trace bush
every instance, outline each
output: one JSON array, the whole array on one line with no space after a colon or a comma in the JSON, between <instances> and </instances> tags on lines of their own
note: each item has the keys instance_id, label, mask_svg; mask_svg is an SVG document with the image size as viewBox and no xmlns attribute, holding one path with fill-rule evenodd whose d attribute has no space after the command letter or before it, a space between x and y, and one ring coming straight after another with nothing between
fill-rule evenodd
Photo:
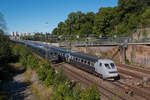
<instances>
[{"instance_id":1,"label":"bush","mask_svg":"<svg viewBox=\"0 0 150 100\"><path fill-rule=\"evenodd\" d=\"M131 64L128 58L127 60L126 58L125 63L127 64Z\"/></svg>"},{"instance_id":2,"label":"bush","mask_svg":"<svg viewBox=\"0 0 150 100\"><path fill-rule=\"evenodd\" d=\"M80 97L81 97L80 100L100 100L100 96L98 90L95 86L91 86L93 87L87 88L81 92Z\"/></svg>"},{"instance_id":3,"label":"bush","mask_svg":"<svg viewBox=\"0 0 150 100\"><path fill-rule=\"evenodd\" d=\"M74 99L75 100L79 100L80 98L81 88L80 84L76 84L73 88L73 91L72 96Z\"/></svg>"},{"instance_id":4,"label":"bush","mask_svg":"<svg viewBox=\"0 0 150 100\"><path fill-rule=\"evenodd\" d=\"M53 85L54 84L55 76L55 71L52 67L51 69L50 62L48 60L45 62L40 62L40 66L39 64L40 68L38 69L38 73L37 71L39 79L46 85L49 86L49 85Z\"/></svg>"},{"instance_id":5,"label":"bush","mask_svg":"<svg viewBox=\"0 0 150 100\"><path fill-rule=\"evenodd\" d=\"M27 66L31 67L31 69L39 68L37 67L39 66L38 63L39 59L33 55L29 55L27 58Z\"/></svg>"},{"instance_id":6,"label":"bush","mask_svg":"<svg viewBox=\"0 0 150 100\"><path fill-rule=\"evenodd\" d=\"M54 84L55 73L54 69L50 69L46 71L46 75L47 75L45 80L44 81L45 85L49 86Z\"/></svg>"},{"instance_id":7,"label":"bush","mask_svg":"<svg viewBox=\"0 0 150 100\"><path fill-rule=\"evenodd\" d=\"M66 77L63 73L63 68L61 66L61 69L55 74L54 87L56 87L61 83L63 83L68 80L67 79Z\"/></svg>"},{"instance_id":8,"label":"bush","mask_svg":"<svg viewBox=\"0 0 150 100\"><path fill-rule=\"evenodd\" d=\"M25 67L27 67L28 59L28 57L31 53L31 51L26 47L22 45L18 44L15 44L18 46L14 46L13 51L14 55L19 56L19 62Z\"/></svg>"},{"instance_id":9,"label":"bush","mask_svg":"<svg viewBox=\"0 0 150 100\"><path fill-rule=\"evenodd\" d=\"M51 98L52 100L66 100L66 99L72 98L72 95L71 94L72 94L72 89L70 88L70 82L68 81L65 82L65 83L60 83L57 87L55 87L52 98ZM65 99L65 98L67 98ZM64 98L64 99L63 99Z\"/></svg>"},{"instance_id":10,"label":"bush","mask_svg":"<svg viewBox=\"0 0 150 100\"><path fill-rule=\"evenodd\" d=\"M39 79L39 80L44 81L45 80L47 75L46 74L46 70L43 68L39 68L37 72Z\"/></svg>"},{"instance_id":11,"label":"bush","mask_svg":"<svg viewBox=\"0 0 150 100\"><path fill-rule=\"evenodd\" d=\"M99 93L97 88L93 86L93 87L85 89L86 90L81 91L81 86L79 84L73 83L68 80L67 79L63 72L63 66L57 73L51 66L51 62L49 62L49 60L37 62L40 60L35 56L33 55L29 49L24 46L20 45L15 45L17 46L13 46L13 54L17 56L19 56L19 60L22 65L26 67L28 66L29 67L32 69L37 69L37 73L40 81L47 86L53 86L54 88L54 89L51 100L52 99L53 100L87 100L99 100L100 98Z\"/></svg>"}]
</instances>

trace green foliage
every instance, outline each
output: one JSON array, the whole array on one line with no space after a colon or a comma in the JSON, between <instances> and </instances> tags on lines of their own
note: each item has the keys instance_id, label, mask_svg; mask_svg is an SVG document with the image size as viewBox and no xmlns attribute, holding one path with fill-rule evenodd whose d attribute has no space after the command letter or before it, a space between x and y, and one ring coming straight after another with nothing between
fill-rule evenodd
<instances>
[{"instance_id":1,"label":"green foliage","mask_svg":"<svg viewBox=\"0 0 150 100\"><path fill-rule=\"evenodd\" d=\"M130 64L132 63L128 60L130 59L127 59L125 60L126 64Z\"/></svg>"},{"instance_id":2,"label":"green foliage","mask_svg":"<svg viewBox=\"0 0 150 100\"><path fill-rule=\"evenodd\" d=\"M81 92L80 96L81 96L80 100L100 100L100 98L98 90L95 86L91 86L93 87L87 88Z\"/></svg>"},{"instance_id":3,"label":"green foliage","mask_svg":"<svg viewBox=\"0 0 150 100\"><path fill-rule=\"evenodd\" d=\"M76 35L87 35L94 34L103 36L122 35L124 36L127 35L129 36L133 31L134 29L142 24L143 25L149 25L150 23L150 1L146 0L119 0L118 2L118 6L111 8L113 7L108 7L100 8L98 12L95 15L93 12L89 12L86 14L79 11L75 13L75 12L70 13L65 21L58 24L58 27L53 30L52 34L57 35L71 35L69 34Z\"/></svg>"},{"instance_id":4,"label":"green foliage","mask_svg":"<svg viewBox=\"0 0 150 100\"><path fill-rule=\"evenodd\" d=\"M7 62L8 58L12 55L11 54L10 41L8 37L9 36L4 35L4 33L0 28L0 62L6 63L5 62L7 63L8 61Z\"/></svg>"},{"instance_id":5,"label":"green foliage","mask_svg":"<svg viewBox=\"0 0 150 100\"><path fill-rule=\"evenodd\" d=\"M141 1L137 0L119 0L118 3L118 5L119 9L125 13L138 13L139 14L143 12L150 4L149 0L139 0Z\"/></svg>"},{"instance_id":6,"label":"green foliage","mask_svg":"<svg viewBox=\"0 0 150 100\"><path fill-rule=\"evenodd\" d=\"M54 91L53 95L52 100L57 100L57 99L63 100L64 97L64 100L69 99L73 100L72 94L72 90L70 85L71 85L69 81L64 82L66 83L62 83L57 86ZM60 98L61 98L62 99L60 99Z\"/></svg>"},{"instance_id":7,"label":"green foliage","mask_svg":"<svg viewBox=\"0 0 150 100\"><path fill-rule=\"evenodd\" d=\"M45 81L44 79L44 83L48 86L55 84L54 83L55 74L55 70L51 68L52 69L50 69L46 71L46 76L47 74Z\"/></svg>"},{"instance_id":8,"label":"green foliage","mask_svg":"<svg viewBox=\"0 0 150 100\"><path fill-rule=\"evenodd\" d=\"M50 62L47 60L45 63L41 62L40 64L40 68L39 68L37 73L40 80L47 86L54 85L55 77L55 70L52 68L51 67Z\"/></svg>"},{"instance_id":9,"label":"green foliage","mask_svg":"<svg viewBox=\"0 0 150 100\"><path fill-rule=\"evenodd\" d=\"M27 58L27 63L28 61L27 66L30 67L32 69L38 68L38 63L39 59L33 55L31 53Z\"/></svg>"},{"instance_id":10,"label":"green foliage","mask_svg":"<svg viewBox=\"0 0 150 100\"><path fill-rule=\"evenodd\" d=\"M11 44L12 51L13 55L18 56L20 55L20 49L21 45L17 44L13 44L15 43Z\"/></svg>"},{"instance_id":11,"label":"green foliage","mask_svg":"<svg viewBox=\"0 0 150 100\"><path fill-rule=\"evenodd\" d=\"M146 39L148 35L148 34L146 30L144 28L143 33L143 35Z\"/></svg>"},{"instance_id":12,"label":"green foliage","mask_svg":"<svg viewBox=\"0 0 150 100\"><path fill-rule=\"evenodd\" d=\"M54 83L54 87L57 87L59 84L64 83L66 83L64 82L68 80L67 79L63 72L63 68L61 68L55 75L55 79L53 85Z\"/></svg>"},{"instance_id":13,"label":"green foliage","mask_svg":"<svg viewBox=\"0 0 150 100\"><path fill-rule=\"evenodd\" d=\"M150 23L150 7L148 8L147 8L143 14L141 16L141 23L144 25L149 25Z\"/></svg>"},{"instance_id":14,"label":"green foliage","mask_svg":"<svg viewBox=\"0 0 150 100\"><path fill-rule=\"evenodd\" d=\"M38 76L40 81L48 87L51 86L54 88L53 91L53 93L51 97L52 100L85 100L99 100L99 95L96 87L87 88L87 89L82 91L80 85L75 83L76 82L70 82L63 73L63 67L59 70L57 72L51 67L51 63L48 61L50 60L42 61L39 59L34 55L31 52L27 47L19 44L14 44L10 47L14 48L12 50L13 54L19 56L19 60L21 64L32 69L36 69L37 71ZM87 99L84 95L89 96Z\"/></svg>"},{"instance_id":15,"label":"green foliage","mask_svg":"<svg viewBox=\"0 0 150 100\"><path fill-rule=\"evenodd\" d=\"M39 68L37 73L39 78L41 81L45 81L45 80L47 77L47 73L50 68L50 66L48 62L45 63L41 61L39 64L39 67L41 68Z\"/></svg>"},{"instance_id":16,"label":"green foliage","mask_svg":"<svg viewBox=\"0 0 150 100\"><path fill-rule=\"evenodd\" d=\"M107 7L105 8L100 8L98 13L96 15L94 22L94 29L95 33L99 35L108 36L110 34L111 30L113 30L115 28L114 25L117 24L117 19L116 21L117 13L115 12L116 8Z\"/></svg>"},{"instance_id":17,"label":"green foliage","mask_svg":"<svg viewBox=\"0 0 150 100\"><path fill-rule=\"evenodd\" d=\"M79 100L80 98L81 89L81 85L80 84L76 84L73 88L73 91L72 96L74 99L72 100Z\"/></svg>"},{"instance_id":18,"label":"green foliage","mask_svg":"<svg viewBox=\"0 0 150 100\"><path fill-rule=\"evenodd\" d=\"M19 54L20 52L19 57L20 55L19 59L21 60L19 60L22 65L26 67L27 67L28 60L28 56L31 54L30 50L24 46L21 46L20 50Z\"/></svg>"},{"instance_id":19,"label":"green foliage","mask_svg":"<svg viewBox=\"0 0 150 100\"><path fill-rule=\"evenodd\" d=\"M54 29L52 33L55 35L72 35L70 34L75 35L90 34L94 33L93 32L93 28L95 15L93 12L88 12L87 14L83 13L80 11L76 12L77 13L73 12L69 14L67 20L66 18L65 22L61 22L59 23L57 28Z\"/></svg>"},{"instance_id":20,"label":"green foliage","mask_svg":"<svg viewBox=\"0 0 150 100\"><path fill-rule=\"evenodd\" d=\"M39 68L37 73L39 78L39 80L44 81L45 80L47 75L46 76L46 71L48 71L43 68Z\"/></svg>"}]
</instances>

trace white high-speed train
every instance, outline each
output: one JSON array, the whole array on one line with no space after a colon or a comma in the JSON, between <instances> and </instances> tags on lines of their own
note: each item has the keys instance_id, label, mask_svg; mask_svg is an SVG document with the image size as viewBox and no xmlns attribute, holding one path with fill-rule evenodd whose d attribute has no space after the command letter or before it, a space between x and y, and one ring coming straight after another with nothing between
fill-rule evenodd
<instances>
[{"instance_id":1,"label":"white high-speed train","mask_svg":"<svg viewBox=\"0 0 150 100\"><path fill-rule=\"evenodd\" d=\"M62 61L64 61L73 65L74 65L74 66L89 72L97 75L103 78L103 79L107 79L111 78L116 79L120 79L117 69L113 61L109 59L104 59L91 56L83 54L80 53L75 51L69 50L67 50L53 46L49 46L41 43L35 43L27 41L21 41L21 42L34 48L36 48L33 50L39 54L44 57L47 51L48 55L48 58L51 59L55 58L56 63L57 62Z\"/></svg>"}]
</instances>

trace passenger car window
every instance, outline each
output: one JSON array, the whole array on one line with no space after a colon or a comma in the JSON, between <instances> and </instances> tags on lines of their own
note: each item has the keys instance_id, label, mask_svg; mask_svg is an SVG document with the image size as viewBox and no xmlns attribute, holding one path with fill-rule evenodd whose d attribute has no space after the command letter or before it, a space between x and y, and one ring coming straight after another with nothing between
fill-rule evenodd
<instances>
[{"instance_id":1,"label":"passenger car window","mask_svg":"<svg viewBox=\"0 0 150 100\"><path fill-rule=\"evenodd\" d=\"M110 64L104 64L107 69L111 69L109 65Z\"/></svg>"},{"instance_id":2,"label":"passenger car window","mask_svg":"<svg viewBox=\"0 0 150 100\"><path fill-rule=\"evenodd\" d=\"M114 70L115 66L113 63L110 63L111 66Z\"/></svg>"},{"instance_id":3,"label":"passenger car window","mask_svg":"<svg viewBox=\"0 0 150 100\"><path fill-rule=\"evenodd\" d=\"M83 59L80 61L83 62Z\"/></svg>"},{"instance_id":4,"label":"passenger car window","mask_svg":"<svg viewBox=\"0 0 150 100\"><path fill-rule=\"evenodd\" d=\"M78 59L79 58L76 58L76 62Z\"/></svg>"}]
</instances>

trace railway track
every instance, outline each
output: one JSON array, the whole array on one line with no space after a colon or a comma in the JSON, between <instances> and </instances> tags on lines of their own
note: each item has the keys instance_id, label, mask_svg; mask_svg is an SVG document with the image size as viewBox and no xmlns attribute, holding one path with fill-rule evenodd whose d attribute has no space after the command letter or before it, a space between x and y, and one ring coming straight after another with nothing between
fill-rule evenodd
<instances>
[{"instance_id":1,"label":"railway track","mask_svg":"<svg viewBox=\"0 0 150 100\"><path fill-rule=\"evenodd\" d=\"M75 72L73 71L74 67L73 67L70 69L65 66L67 64L64 62L62 63L58 64L54 64L51 66L55 66L55 69L59 69L56 67L61 66L63 66L65 67L64 70L66 71L64 72L69 74L67 76L71 77L69 78L71 79L75 79L80 82L84 84L85 85L90 85L95 84L99 89L100 94L104 96L105 98L109 98L114 97L112 98L117 98L117 100L136 100L134 99L139 100L144 100L145 97L145 100L149 100L149 96L150 94L148 93L146 93L140 90L137 90L137 88L133 87L130 86L129 85L119 81L115 82L109 82L110 86L112 83L115 87L116 85L115 89L109 88L111 89L107 89L108 87L101 83L106 83L106 81L103 81L103 80L99 78L94 75L91 76L99 79L95 80L92 80L95 78L92 78L86 77L90 75L90 76L92 75L88 73L81 70L79 71L83 71L82 72L82 73L86 73L86 75L84 74L82 75L80 74L81 72L77 73L79 72ZM137 96L131 97L128 95L124 94L124 90L124 86L128 86L133 90L136 91L135 94L135 95L139 95ZM117 92L119 92L114 90L119 90L121 94L122 94L124 95L118 95ZM76 69L74 70L79 70L79 69L74 68ZM101 82L96 81L98 80Z\"/></svg>"},{"instance_id":2,"label":"railway track","mask_svg":"<svg viewBox=\"0 0 150 100\"><path fill-rule=\"evenodd\" d=\"M95 84L99 89L101 94L108 98L113 97L117 98L117 100L136 100L134 99L139 100L144 100L144 99L145 98L145 100L148 100L147 98L142 96L140 94L140 96L136 94L135 95L137 96L132 97L126 94L125 94L123 86L126 84L121 85L118 83L111 82L105 81L101 79L100 78L90 74L86 72L80 70L73 67L69 68L70 65L67 64L67 66L65 63L63 64L65 73L69 73L68 77L69 76L72 76L73 78L78 80L85 84ZM77 72L74 70L78 70Z\"/></svg>"},{"instance_id":3,"label":"railway track","mask_svg":"<svg viewBox=\"0 0 150 100\"><path fill-rule=\"evenodd\" d=\"M150 77L150 75L149 71L141 70L140 72L139 68L137 71L136 67L134 71L133 67L128 67L130 66L126 67L125 64L121 64L117 66L119 68L117 68L119 73L121 73L129 76L130 77L131 76L133 80L135 79L139 81L140 82L144 81L143 80L143 77L145 77L149 78ZM148 82L149 87L150 85L150 79L148 79L147 84ZM146 89L150 90L150 87L147 88Z\"/></svg>"},{"instance_id":4,"label":"railway track","mask_svg":"<svg viewBox=\"0 0 150 100\"><path fill-rule=\"evenodd\" d=\"M106 97L108 98L110 97L114 97L118 99L116 100L136 100L134 99L139 100L149 100L149 97L150 93L148 93L139 89L138 89L134 87L129 86L132 90L136 91L135 94L137 96L132 97L124 93L124 91L123 86L127 85L127 84L119 82L108 82L104 81L101 79L95 76L83 71L82 73L84 73L83 75L79 73L81 72L75 72L72 70L76 67L71 67L73 68L69 69L66 67L65 68L65 72L70 74L67 76L71 76L74 79L76 79L80 81L84 84L88 85L95 84L99 89L101 94ZM62 63L62 64L57 64L57 66L61 66L62 65L64 66L64 64L66 65L66 63ZM135 76L137 75L133 75L131 76ZM118 95L118 91L120 92ZM77 70L76 68L75 70ZM90 78L89 76L90 74Z\"/></svg>"},{"instance_id":5,"label":"railway track","mask_svg":"<svg viewBox=\"0 0 150 100\"><path fill-rule=\"evenodd\" d=\"M147 100L149 100L150 99L149 95L150 97L150 91L148 90L146 90L132 86L127 84L120 81L116 81L112 83L115 84L115 85L120 87L121 88L126 87L124 86L128 86L130 90L132 90L134 94L136 94L146 99Z\"/></svg>"},{"instance_id":6,"label":"railway track","mask_svg":"<svg viewBox=\"0 0 150 100\"><path fill-rule=\"evenodd\" d=\"M65 70L65 72L69 73L69 76L72 78L69 78L77 81L78 81L87 86L93 85L92 82L91 82L87 79L84 78L84 80L81 76L79 79L79 76L73 73L72 72L72 71ZM105 99L110 98L113 96L109 94L111 93L106 93L108 91L109 92L113 93L107 89L106 89L103 87L99 87L99 91L100 95L101 95L105 96L102 98L107 98ZM106 92L101 92L103 91L107 91ZM123 100L125 100L124 98Z\"/></svg>"},{"instance_id":7,"label":"railway track","mask_svg":"<svg viewBox=\"0 0 150 100\"><path fill-rule=\"evenodd\" d=\"M116 63L116 65L124 68L128 68L128 69L136 71L145 73L146 74L150 74L150 70L147 69L134 67L130 65L124 64Z\"/></svg>"}]
</instances>

